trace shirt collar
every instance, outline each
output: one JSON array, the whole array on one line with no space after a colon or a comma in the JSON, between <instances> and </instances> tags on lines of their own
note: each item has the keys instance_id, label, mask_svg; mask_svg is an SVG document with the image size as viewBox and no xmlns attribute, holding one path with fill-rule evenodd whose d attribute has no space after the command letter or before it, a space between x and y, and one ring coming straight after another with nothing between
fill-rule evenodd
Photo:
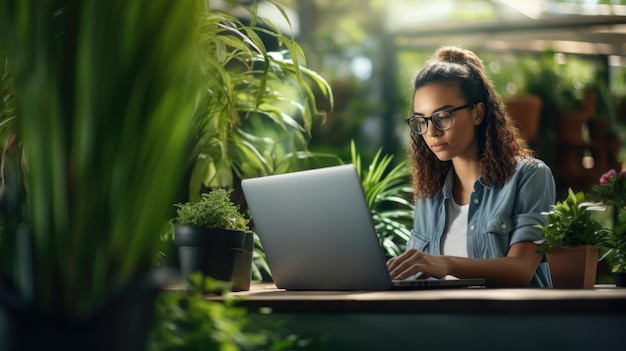
<instances>
[{"instance_id":1,"label":"shirt collar","mask_svg":"<svg viewBox=\"0 0 626 351\"><path fill-rule=\"evenodd\" d=\"M443 186L442 193L444 199L449 199L452 195L452 191L454 183L454 168L450 168ZM474 190L477 190L477 188L480 184L480 186L489 188L482 181L482 175L480 175L478 179L475 183L474 186Z\"/></svg>"},{"instance_id":2,"label":"shirt collar","mask_svg":"<svg viewBox=\"0 0 626 351\"><path fill-rule=\"evenodd\" d=\"M452 191L454 183L454 169L451 167L446 177L446 179L443 186L442 192L444 199L449 199L452 195Z\"/></svg>"}]
</instances>

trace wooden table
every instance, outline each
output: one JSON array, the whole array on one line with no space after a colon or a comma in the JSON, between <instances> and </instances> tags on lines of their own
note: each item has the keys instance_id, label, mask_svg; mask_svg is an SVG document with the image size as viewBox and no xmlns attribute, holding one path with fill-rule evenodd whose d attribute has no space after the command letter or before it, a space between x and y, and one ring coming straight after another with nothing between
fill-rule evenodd
<instances>
[{"instance_id":1,"label":"wooden table","mask_svg":"<svg viewBox=\"0 0 626 351\"><path fill-rule=\"evenodd\" d=\"M423 290L417 291L285 291L268 284L253 284L250 291L234 293L239 305L248 308L252 326L265 329L279 322L291 332L314 343L313 349L334 350L476 350L556 350L603 349L626 350L622 339L626 334L626 289L605 285L587 290L528 289L498 289L476 288ZM209 298L219 300L220 296Z\"/></svg>"}]
</instances>

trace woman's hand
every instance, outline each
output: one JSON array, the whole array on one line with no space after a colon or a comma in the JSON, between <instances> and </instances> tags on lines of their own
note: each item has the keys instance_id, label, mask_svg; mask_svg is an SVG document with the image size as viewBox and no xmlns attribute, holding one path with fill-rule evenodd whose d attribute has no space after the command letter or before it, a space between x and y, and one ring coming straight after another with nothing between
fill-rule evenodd
<instances>
[{"instance_id":1,"label":"woman's hand","mask_svg":"<svg viewBox=\"0 0 626 351\"><path fill-rule=\"evenodd\" d=\"M387 267L391 278L395 280L406 279L419 272L424 273L418 278L422 279L430 277L441 278L450 275L460 278L473 278L480 277L485 279L487 286L526 287L531 280L543 256L536 253L538 245L531 242L519 242L511 246L506 257L490 258L473 258L430 255L412 248L400 255L387 261Z\"/></svg>"},{"instance_id":2,"label":"woman's hand","mask_svg":"<svg viewBox=\"0 0 626 351\"><path fill-rule=\"evenodd\" d=\"M446 256L436 256L425 253L412 248L400 255L387 261L387 267L392 280L400 280L405 279L420 272L423 274L419 277L421 279L430 277L441 278L449 274L448 260Z\"/></svg>"}]
</instances>

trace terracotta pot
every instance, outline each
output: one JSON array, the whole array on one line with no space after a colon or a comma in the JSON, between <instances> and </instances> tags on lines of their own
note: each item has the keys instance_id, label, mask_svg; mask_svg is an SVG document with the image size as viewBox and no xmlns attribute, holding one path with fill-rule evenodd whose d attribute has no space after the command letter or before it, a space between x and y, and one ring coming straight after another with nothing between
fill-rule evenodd
<instances>
[{"instance_id":1,"label":"terracotta pot","mask_svg":"<svg viewBox=\"0 0 626 351\"><path fill-rule=\"evenodd\" d=\"M558 247L553 249L546 253L546 256L552 278L553 288L562 289L590 289L594 287L595 283L597 267L597 262L599 250L597 246L588 246L570 247Z\"/></svg>"},{"instance_id":2,"label":"terracotta pot","mask_svg":"<svg viewBox=\"0 0 626 351\"><path fill-rule=\"evenodd\" d=\"M541 116L541 111L543 103L540 97L533 95L527 95L514 98L507 101L506 102L507 109L512 119L515 120L522 136L527 142L533 141L537 136L539 124Z\"/></svg>"}]
</instances>

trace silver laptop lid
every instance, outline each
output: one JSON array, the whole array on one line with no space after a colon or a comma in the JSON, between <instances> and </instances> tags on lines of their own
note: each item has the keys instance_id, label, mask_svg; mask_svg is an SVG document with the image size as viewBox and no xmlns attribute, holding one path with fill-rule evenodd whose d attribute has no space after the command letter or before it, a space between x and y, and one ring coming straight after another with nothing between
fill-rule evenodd
<instances>
[{"instance_id":1,"label":"silver laptop lid","mask_svg":"<svg viewBox=\"0 0 626 351\"><path fill-rule=\"evenodd\" d=\"M290 290L390 290L391 283L385 263L385 257L378 239L356 168L351 164L242 180L242 187L255 228L263 247L272 276L277 287Z\"/></svg>"}]
</instances>

